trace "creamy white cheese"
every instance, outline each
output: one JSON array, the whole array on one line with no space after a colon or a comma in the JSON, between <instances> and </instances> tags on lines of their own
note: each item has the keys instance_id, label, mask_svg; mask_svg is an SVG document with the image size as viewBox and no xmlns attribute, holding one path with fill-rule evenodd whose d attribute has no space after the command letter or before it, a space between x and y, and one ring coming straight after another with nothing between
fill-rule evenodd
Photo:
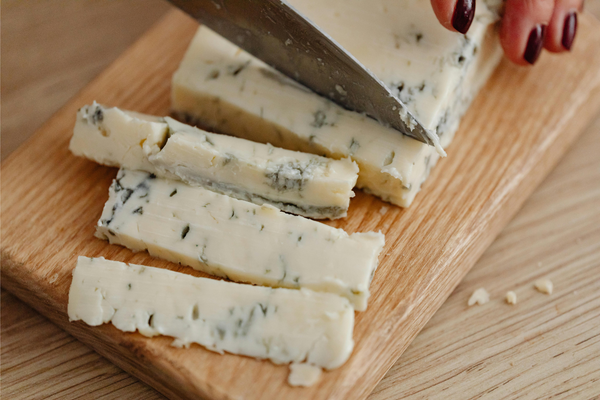
<instances>
[{"instance_id":1,"label":"creamy white cheese","mask_svg":"<svg viewBox=\"0 0 600 400\"><path fill-rule=\"evenodd\" d=\"M288 377L288 383L292 386L301 386L306 387L311 386L318 382L321 376L322 372L321 368L307 363L291 363L290 366L290 373Z\"/></svg>"},{"instance_id":2,"label":"creamy white cheese","mask_svg":"<svg viewBox=\"0 0 600 400\"><path fill-rule=\"evenodd\" d=\"M399 206L409 206L439 156L433 148L400 134L360 114L348 111L304 88L238 48L205 27L200 27L172 81L172 106L179 119L241 137L290 149L326 155L333 158L351 157L360 167L357 186ZM477 17L466 36L444 30L435 19L429 0L377 0L371 1L347 0L299 0L291 2L328 32L396 92L426 128L438 132L444 147L449 144L457 128L460 118L501 57L501 51L491 25L495 18L484 3L478 5Z\"/></svg>"},{"instance_id":3,"label":"creamy white cheese","mask_svg":"<svg viewBox=\"0 0 600 400\"><path fill-rule=\"evenodd\" d=\"M167 139L168 126L162 118L121 110L117 108L107 108L95 102L91 105L87 105L78 110L73 134L71 138L69 148L71 152L77 156L84 157L104 165L143 170L154 173L158 173L146 156L143 146L146 141L150 141L156 148L162 147Z\"/></svg>"},{"instance_id":4,"label":"creamy white cheese","mask_svg":"<svg viewBox=\"0 0 600 400\"><path fill-rule=\"evenodd\" d=\"M542 293L551 295L553 291L553 284L550 279L544 278L536 281L534 285L537 290Z\"/></svg>"},{"instance_id":5,"label":"creamy white cheese","mask_svg":"<svg viewBox=\"0 0 600 400\"><path fill-rule=\"evenodd\" d=\"M439 24L434 14L429 0L320 0L289 0L290 4L325 31L387 85L403 102L424 127L435 132L442 137L454 134L462 113L467 108L473 89L470 85L482 83L463 79L468 70L477 57L489 26L497 20L496 9L498 5L483 1L477 3L475 19L466 35L451 32ZM449 140L445 139L444 144L448 144Z\"/></svg>"},{"instance_id":6,"label":"creamy white cheese","mask_svg":"<svg viewBox=\"0 0 600 400\"><path fill-rule=\"evenodd\" d=\"M481 305L485 304L490 301L488 300L490 299L489 294L485 289L486 288L477 288L479 289L475 290L471 296L468 301L468 306L471 306L476 304Z\"/></svg>"},{"instance_id":7,"label":"creamy white cheese","mask_svg":"<svg viewBox=\"0 0 600 400\"><path fill-rule=\"evenodd\" d=\"M271 206L260 206L176 181L159 178L143 171L130 171L121 169L110 189L109 197L97 226L96 236L137 251L148 250L151 255L186 265L205 272L237 281L276 287L298 288L303 287L317 291L334 293L348 298L357 310L366 309L370 283L378 263L378 256L384 244L384 236L380 233L355 233L349 236L345 231L314 221L284 213Z\"/></svg>"},{"instance_id":8,"label":"creamy white cheese","mask_svg":"<svg viewBox=\"0 0 600 400\"><path fill-rule=\"evenodd\" d=\"M79 110L70 147L73 153L106 165L143 170L165 177L182 180L190 185L204 187L213 191L258 204L269 204L288 212L314 218L340 218L346 215L357 179L358 167L349 158L338 160L279 148L238 138L206 132L178 122L168 117L161 118L105 107L95 103Z\"/></svg>"},{"instance_id":9,"label":"creamy white cheese","mask_svg":"<svg viewBox=\"0 0 600 400\"><path fill-rule=\"evenodd\" d=\"M174 338L173 346L185 347L195 342L215 352L225 352L270 360L276 364L306 362L319 367L330 369L339 367L347 360L353 350L353 334L354 311L346 299L335 295L307 290L275 289L195 277L163 269L106 260L102 258L79 257L69 292L68 314L71 322L81 320L92 327L111 322L118 329L125 332L139 331L144 336L166 335Z\"/></svg>"},{"instance_id":10,"label":"creamy white cheese","mask_svg":"<svg viewBox=\"0 0 600 400\"><path fill-rule=\"evenodd\" d=\"M517 303L517 296L515 292L513 291L508 291L506 294L505 299L507 303L513 305Z\"/></svg>"}]
</instances>

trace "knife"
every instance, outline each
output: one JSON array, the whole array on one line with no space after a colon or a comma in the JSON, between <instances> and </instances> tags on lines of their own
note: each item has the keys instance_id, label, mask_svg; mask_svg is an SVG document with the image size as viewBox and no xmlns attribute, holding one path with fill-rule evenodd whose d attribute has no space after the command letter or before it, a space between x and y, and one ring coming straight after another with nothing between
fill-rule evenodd
<instances>
[{"instance_id":1,"label":"knife","mask_svg":"<svg viewBox=\"0 0 600 400\"><path fill-rule=\"evenodd\" d=\"M386 86L355 58L309 20L305 18L284 0L168 0L173 4L200 22L249 53L320 95L330 99L344 108L365 114L377 120L381 123L422 142L436 147L438 151L442 151L437 134L423 128L405 106Z\"/></svg>"}]
</instances>

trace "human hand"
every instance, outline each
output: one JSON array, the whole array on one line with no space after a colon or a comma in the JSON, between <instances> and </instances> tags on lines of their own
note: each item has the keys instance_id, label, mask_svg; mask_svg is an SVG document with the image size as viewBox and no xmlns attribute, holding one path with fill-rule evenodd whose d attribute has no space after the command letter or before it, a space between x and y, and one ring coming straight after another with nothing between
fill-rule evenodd
<instances>
[{"instance_id":1,"label":"human hand","mask_svg":"<svg viewBox=\"0 0 600 400\"><path fill-rule=\"evenodd\" d=\"M577 12L583 9L583 0L506 0L505 9L500 28L500 41L506 55L512 62L521 65L534 64L543 48L553 52L558 53L570 50L573 43L577 27ZM475 0L431 0L434 12L443 26L450 30L466 33L471 25L475 12Z\"/></svg>"}]
</instances>

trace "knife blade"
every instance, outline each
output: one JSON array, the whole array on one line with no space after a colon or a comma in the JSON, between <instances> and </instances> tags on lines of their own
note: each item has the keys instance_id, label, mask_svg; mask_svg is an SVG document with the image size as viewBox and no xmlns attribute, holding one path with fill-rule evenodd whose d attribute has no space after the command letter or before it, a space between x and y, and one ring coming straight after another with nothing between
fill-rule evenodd
<instances>
[{"instance_id":1,"label":"knife blade","mask_svg":"<svg viewBox=\"0 0 600 400\"><path fill-rule=\"evenodd\" d=\"M305 18L284 0L168 0L173 4L200 22L249 53L320 95L328 98L346 109L366 114L383 124L424 143L434 146L443 153L437 133L426 130L399 99L374 75L355 58L309 20Z\"/></svg>"}]
</instances>

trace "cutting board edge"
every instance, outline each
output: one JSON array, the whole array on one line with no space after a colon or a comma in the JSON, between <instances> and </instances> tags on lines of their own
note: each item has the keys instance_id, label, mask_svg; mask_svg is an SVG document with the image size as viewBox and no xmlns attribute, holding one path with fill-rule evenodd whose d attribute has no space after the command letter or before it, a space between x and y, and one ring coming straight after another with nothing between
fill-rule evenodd
<instances>
[{"instance_id":1,"label":"cutting board edge","mask_svg":"<svg viewBox=\"0 0 600 400\"><path fill-rule=\"evenodd\" d=\"M122 347L118 357L108 343L103 330L90 329L82 323L73 323L69 322L61 305L39 295L40 291L24 285L25 280L13 275L9 271L19 267L22 263L14 261L8 252L2 249L1 254L2 275L1 286L65 331L67 332L117 366L127 372L136 377L163 394L170 399L189 399L195 394L178 391L175 386L169 387L162 383L169 380L153 374L151 370L147 368L141 369L137 366L130 365L127 361L131 359L135 359L140 356L127 347ZM124 348L127 354L122 353Z\"/></svg>"},{"instance_id":2,"label":"cutting board edge","mask_svg":"<svg viewBox=\"0 0 600 400\"><path fill-rule=\"evenodd\" d=\"M449 290L436 297L434 309L437 310L452 293L503 229L518 212L531 195L560 161L572 145L588 126L594 122L594 117L600 109L600 73L596 81L592 83L590 95L586 100L593 99L593 103L581 101L581 107L573 106L574 113L580 113L583 109L583 117L572 114L569 121L575 121L577 129L570 129L574 126L565 122L559 127L555 127L554 134L550 143L546 142L547 146L540 152L534 162L530 164L529 173L524 173L517 187L510 192L504 192L501 205L495 205L493 214L486 220L492 224L492 234L485 234L480 231L477 240L470 241L468 246L463 248L463 253L468 260L465 264L469 265L465 270L457 269ZM428 314L421 311L420 316L425 315L424 321L418 324L414 324L404 329L409 329L417 325L422 327L418 329L413 329L409 339L392 351L398 355L392 357L395 361L388 363L384 368L386 372L395 364L434 313ZM361 390L361 395L355 398L366 398L386 374L382 373L380 379L369 385L360 386L354 389ZM600 29L600 21L588 13L583 15L587 22ZM398 332L402 330L407 319L403 318L400 324L393 332ZM520 190L522 189L520 196L510 196L510 194ZM535 168L543 168L542 172L530 173ZM474 250L469 251L474 245L478 246ZM335 397L341 400L348 397ZM414 292L410 297L414 299ZM565 131L571 134L560 133ZM455 258L454 262L461 261ZM426 299L431 302L431 298ZM567 124L569 128L565 129Z\"/></svg>"},{"instance_id":3,"label":"cutting board edge","mask_svg":"<svg viewBox=\"0 0 600 400\"><path fill-rule=\"evenodd\" d=\"M496 213L489 220L493 222L496 219L492 233L487 235L481 234L479 240L471 242L471 245L477 245L477 249L469 252L469 248L465 248L465 252L468 261L462 263L468 265L467 269L458 271L459 273L453 278L454 282L448 288L447 292L437 297L433 308L438 309L452 293L504 228L519 211L527 200L535 190L545 179L563 157L575 141L591 122L591 117L581 128L577 129L576 134L572 135L570 139L561 144L563 148L556 151L556 155L548 164L544 172L530 182L525 179L520 183L519 187L525 187L525 194L511 206L509 212L503 211L506 215L502 213ZM384 368L386 372L395 364L414 339L435 313L431 313L430 315L426 315L423 322L413 325L420 325L421 329L413 329L409 340L403 342L403 344L393 351L398 354L392 357L394 361L387 364ZM357 398L366 398L384 377L386 373L382 373L380 379L375 381L369 385L363 385L364 390ZM598 96L599 101L596 110L600 110L600 92ZM349 398L347 397L339 397L340 400ZM460 262L461 260L454 259L455 262ZM395 331L401 331L401 327ZM433 300L429 297L428 301Z\"/></svg>"}]
</instances>

